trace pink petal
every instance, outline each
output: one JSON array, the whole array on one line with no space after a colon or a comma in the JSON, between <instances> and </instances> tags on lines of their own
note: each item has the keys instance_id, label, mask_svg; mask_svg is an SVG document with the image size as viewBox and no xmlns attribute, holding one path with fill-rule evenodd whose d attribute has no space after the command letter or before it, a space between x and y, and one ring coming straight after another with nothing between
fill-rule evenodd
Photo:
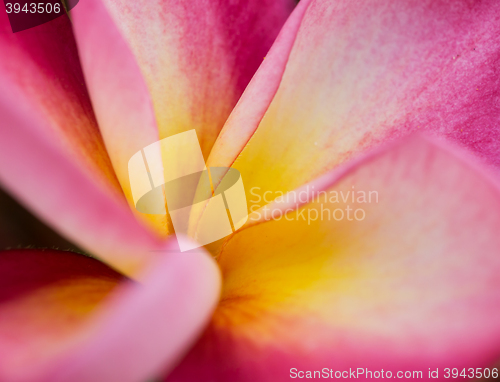
<instances>
[{"instance_id":1,"label":"pink petal","mask_svg":"<svg viewBox=\"0 0 500 382\"><path fill-rule=\"evenodd\" d=\"M302 19L311 1L307 0L302 0L288 19L280 33L275 43L236 106L218 137L207 161L207 167L230 167L251 138L266 112L268 107L277 91ZM194 232L204 211L205 207L201 205L198 207L194 207L191 213L191 228ZM215 188L220 183L223 172L217 175L212 174L212 181Z\"/></svg>"},{"instance_id":2,"label":"pink petal","mask_svg":"<svg viewBox=\"0 0 500 382\"><path fill-rule=\"evenodd\" d=\"M203 152L207 155L225 120L258 67L294 6L294 0L237 1L233 2L204 0L196 3L186 4L176 1L142 1L131 4L121 0L105 0L103 1L132 50L140 67L152 96L161 137L195 128L202 142Z\"/></svg>"},{"instance_id":3,"label":"pink petal","mask_svg":"<svg viewBox=\"0 0 500 382\"><path fill-rule=\"evenodd\" d=\"M460 144L476 154L489 164L500 166L500 105L498 101L500 81L497 71L500 54L500 2L493 0L473 2L462 0L451 3L443 0L366 1L361 4L350 1L313 0L302 21L278 90L260 123L261 109L254 117L232 124L230 119L219 142L214 146L223 152L214 150L211 155L215 158L223 158L216 165L223 166L232 165L241 172L247 188L260 187L262 191L290 191L304 184L364 150L384 141L395 138L416 130L426 130ZM232 130L245 133L236 147L224 142L224 135L239 135ZM233 114L238 117L253 101L239 103ZM273 49L279 49L285 42L277 41ZM252 92L253 83L247 92Z\"/></svg>"},{"instance_id":4,"label":"pink petal","mask_svg":"<svg viewBox=\"0 0 500 382\"><path fill-rule=\"evenodd\" d=\"M21 376L31 372L35 375L54 357L58 357L84 334L86 323L105 298L121 283L127 281L124 277L101 262L86 256L74 253L50 250L39 250L25 249L4 251L0 252L0 380L5 381L22 380Z\"/></svg>"},{"instance_id":5,"label":"pink petal","mask_svg":"<svg viewBox=\"0 0 500 382\"><path fill-rule=\"evenodd\" d=\"M99 256L126 273L132 272L153 254L147 250L158 245L158 239L137 223L125 202L100 136L85 88L69 20L64 16L35 28L14 34L10 30L6 14L0 11L0 24L4 33L0 33L0 49L7 59L0 62L0 83L3 91L0 95L0 178L3 186L40 218L83 248Z\"/></svg>"},{"instance_id":6,"label":"pink petal","mask_svg":"<svg viewBox=\"0 0 500 382\"><path fill-rule=\"evenodd\" d=\"M234 161L237 156L256 130L274 96L279 86L302 19L311 1L303 0L297 6L292 14L288 19L259 69L243 94L234 110L227 121L223 129L218 136L208 161L208 166L226 166Z\"/></svg>"},{"instance_id":7,"label":"pink petal","mask_svg":"<svg viewBox=\"0 0 500 382\"><path fill-rule=\"evenodd\" d=\"M75 159L100 182L106 183L117 190L120 190L99 132L84 82L70 22L66 15L50 22L28 30L17 33L12 33L6 12L2 9L0 13L0 53L2 57L0 64L0 82L2 86L2 98L8 99L5 102L24 103L26 113L38 113L47 123L36 127L49 136L51 140L65 147L66 155ZM1 135L6 130L15 128L2 119ZM16 93L20 93L23 99L15 99Z\"/></svg>"},{"instance_id":8,"label":"pink petal","mask_svg":"<svg viewBox=\"0 0 500 382\"><path fill-rule=\"evenodd\" d=\"M91 0L80 3L72 12L73 23L83 67L89 90L105 143L121 186L129 203L133 205L133 201L128 171L128 162L135 153L152 143L158 141L159 137L151 99L138 65L126 42L115 25L103 4L98 0ZM167 234L165 217L141 216L153 222L153 226L162 234Z\"/></svg>"},{"instance_id":9,"label":"pink petal","mask_svg":"<svg viewBox=\"0 0 500 382\"><path fill-rule=\"evenodd\" d=\"M68 155L66 147L49 133L50 129L45 118L33 109L22 93L16 92L16 87L1 87L8 91L0 94L0 119L5 127L0 130L0 182L36 215L63 235L83 248L105 260L113 266L128 274L134 273L147 261L156 255L151 250L158 249L161 245L160 240L138 222L130 210L123 197L105 183L96 181L95 175L85 169L80 162Z\"/></svg>"},{"instance_id":10,"label":"pink petal","mask_svg":"<svg viewBox=\"0 0 500 382\"><path fill-rule=\"evenodd\" d=\"M143 283L122 282L94 311L90 305L95 306L108 292L108 285L117 283L119 276L104 265L83 256L53 251L11 251L0 255L3 272L11 272L23 265L18 278L3 280L8 286L16 285L17 291L1 302L0 309L3 313L0 322L0 335L9 342L2 341L0 371L2 380L31 381L95 381L120 382L145 380L172 366L196 337L209 317L218 297L220 283L218 270L209 256L203 252L180 254L174 241L164 247L166 253L142 277Z\"/></svg>"},{"instance_id":11,"label":"pink petal","mask_svg":"<svg viewBox=\"0 0 500 382\"><path fill-rule=\"evenodd\" d=\"M118 177L127 197L131 200L127 163L134 153L154 141L195 128L206 158L227 117L264 57L294 5L292 0L239 1L233 2L204 0L195 4L172 1L143 1L131 3L119 0L89 0L72 10L77 40L85 74L101 129ZM166 225L164 221L157 224L164 230Z\"/></svg>"},{"instance_id":12,"label":"pink petal","mask_svg":"<svg viewBox=\"0 0 500 382\"><path fill-rule=\"evenodd\" d=\"M302 200L306 200L314 190L316 198L284 216L276 213L274 220L244 229L227 241L218 257L224 280L221 301L206 332L186 358L167 380L176 382L197 380L232 381L290 381L290 369L341 371L360 368L381 371L423 371L422 380L429 380L427 370L439 368L442 381L445 368L489 367L500 356L500 235L500 187L474 166L468 155L417 136L413 136L330 173L310 184ZM344 220L336 211L337 221L332 217L337 209L344 210ZM359 199L361 191L365 193L366 203ZM347 192L357 191L355 201ZM349 219L346 207L352 208ZM331 200L339 192L338 201ZM326 196L317 193L326 189Z\"/></svg>"}]
</instances>

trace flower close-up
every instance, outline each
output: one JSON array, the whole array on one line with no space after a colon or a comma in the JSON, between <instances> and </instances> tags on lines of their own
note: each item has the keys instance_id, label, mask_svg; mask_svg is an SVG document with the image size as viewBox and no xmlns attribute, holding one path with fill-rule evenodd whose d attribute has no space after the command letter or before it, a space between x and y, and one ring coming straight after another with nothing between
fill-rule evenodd
<instances>
[{"instance_id":1,"label":"flower close-up","mask_svg":"<svg viewBox=\"0 0 500 382\"><path fill-rule=\"evenodd\" d=\"M24 0L3 0L0 15L0 382L274 382L305 379L389 379L433 381L498 379L500 364L500 0L491 0L45 0L39 4Z\"/></svg>"}]
</instances>

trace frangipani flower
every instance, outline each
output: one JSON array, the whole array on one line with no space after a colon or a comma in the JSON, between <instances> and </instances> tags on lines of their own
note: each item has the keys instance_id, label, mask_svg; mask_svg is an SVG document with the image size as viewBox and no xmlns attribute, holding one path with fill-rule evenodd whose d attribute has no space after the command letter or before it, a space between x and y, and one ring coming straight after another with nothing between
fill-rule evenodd
<instances>
[{"instance_id":1,"label":"frangipani flower","mask_svg":"<svg viewBox=\"0 0 500 382\"><path fill-rule=\"evenodd\" d=\"M2 12L0 92L0 180L5 188L46 223L105 263L84 256L53 250L12 250L0 254L0 381L142 381L158 375L168 381L281 381L300 376L299 371L358 369L423 372L421 379L431 379L427 370L461 369L491 366L500 356L500 236L500 191L495 170L500 162L499 115L500 2L494 1L354 1L302 0L293 11L290 1L211 2L84 0L73 9L71 24L65 16L31 30L12 35ZM195 128L208 166L233 167L240 171L246 188L259 196L284 194L269 205L286 216L253 219L237 233L197 251L180 253L166 216L145 216L133 211L127 169L130 156L157 140ZM290 214L314 211L324 214L363 206L364 219L286 219ZM312 190L345 195L353 190L376 190L378 198L374 204L347 198L336 201L316 198ZM308 196L295 205L286 197L296 190ZM250 212L258 214L258 202L249 198Z\"/></svg>"}]
</instances>

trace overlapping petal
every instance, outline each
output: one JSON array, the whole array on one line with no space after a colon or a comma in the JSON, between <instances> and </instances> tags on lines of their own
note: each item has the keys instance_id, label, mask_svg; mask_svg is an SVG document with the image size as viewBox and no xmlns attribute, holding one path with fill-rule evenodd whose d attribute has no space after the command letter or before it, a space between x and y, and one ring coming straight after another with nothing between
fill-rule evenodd
<instances>
[{"instance_id":1,"label":"overlapping petal","mask_svg":"<svg viewBox=\"0 0 500 382\"><path fill-rule=\"evenodd\" d=\"M0 252L0 339L0 377L1 381L14 380L24 374L36 371L39 367L75 342L82 327L95 308L119 283L126 281L124 277L97 260L75 253L46 250L12 250Z\"/></svg>"},{"instance_id":2,"label":"overlapping petal","mask_svg":"<svg viewBox=\"0 0 500 382\"><path fill-rule=\"evenodd\" d=\"M265 114L278 89L284 72L299 28L303 17L311 1L307 0L302 0L288 19L264 61L243 94L218 137L207 161L207 167L230 167L238 156L242 149L249 141ZM205 211L205 205L201 203L192 208L190 222L190 232L196 232L200 219ZM216 188L226 173L222 172L211 174L213 184Z\"/></svg>"},{"instance_id":3,"label":"overlapping petal","mask_svg":"<svg viewBox=\"0 0 500 382\"><path fill-rule=\"evenodd\" d=\"M500 298L499 294L500 246L500 188L483 173L477 170L468 156L419 136L413 137L327 174L304 187L295 196L301 208L282 212L277 204L268 213L275 219L245 228L226 241L218 258L224 281L221 302L204 336L170 377L169 381L213 380L220 381L287 381L292 375L290 370L327 370L339 371L361 368L373 371L423 371L423 380L427 380L429 368L490 366L500 355ZM289 193L281 202L286 206L292 199Z\"/></svg>"},{"instance_id":4,"label":"overlapping petal","mask_svg":"<svg viewBox=\"0 0 500 382\"><path fill-rule=\"evenodd\" d=\"M148 250L158 244L158 239L139 224L129 210L113 171L95 120L83 79L69 19L65 15L36 28L13 34L10 30L6 13L1 13L0 18L3 31L0 35L0 47L6 59L0 63L0 82L2 90L0 97L0 180L5 188L40 218L71 240L129 274L137 270L150 254Z\"/></svg>"},{"instance_id":5,"label":"overlapping petal","mask_svg":"<svg viewBox=\"0 0 500 382\"><path fill-rule=\"evenodd\" d=\"M269 1L203 1L187 4L177 1L143 1L132 4L118 0L103 1L133 51L151 94L162 138L176 133L195 128L200 138L204 154L207 155L225 120L270 47L294 5L291 0Z\"/></svg>"},{"instance_id":6,"label":"overlapping petal","mask_svg":"<svg viewBox=\"0 0 500 382\"><path fill-rule=\"evenodd\" d=\"M103 183L119 191L119 186L104 146L92 109L84 81L70 22L67 16L62 16L50 22L28 30L17 33L12 33L5 8L2 3L0 15L0 53L2 57L0 64L0 82L2 86L2 98L18 104L24 103L28 110L38 113L45 120L45 124L32 127L44 133L53 141L65 149L66 155L72 157L94 176L94 181ZM8 124L2 117L1 124L0 139L4 139L2 134L17 127ZM22 98L16 99L17 94L21 94ZM9 162L9 158L4 158Z\"/></svg>"},{"instance_id":7,"label":"overlapping petal","mask_svg":"<svg viewBox=\"0 0 500 382\"><path fill-rule=\"evenodd\" d=\"M311 0L302 0L288 19L262 64L240 99L237 105L226 122L225 127L218 136L208 160L208 165L218 166L220 164L231 164L248 141L261 121L278 89L284 72L299 28L303 17Z\"/></svg>"},{"instance_id":8,"label":"overlapping petal","mask_svg":"<svg viewBox=\"0 0 500 382\"><path fill-rule=\"evenodd\" d=\"M430 131L462 145L493 165L500 165L499 108L500 23L500 3L493 0L452 2L428 0L422 1L408 0L392 2L371 0L363 2L316 0L311 3L302 21L279 88L262 121L252 118L232 124L230 118L221 135L222 139L233 130L246 132L247 138L239 140L239 148L231 147L230 156L214 151L211 156L222 159L214 162L214 166L233 166L241 172L247 188L260 187L261 196L264 191L291 191L377 143L418 130ZM240 103L234 111L236 115L249 106L250 101ZM231 143L215 145L224 151Z\"/></svg>"},{"instance_id":9,"label":"overlapping petal","mask_svg":"<svg viewBox=\"0 0 500 382\"><path fill-rule=\"evenodd\" d=\"M81 247L129 275L139 270L155 253L150 251L160 248L162 244L159 238L139 223L129 208L123 196L99 181L75 159L67 155L67 150L47 132L49 128L47 122L15 88L10 88L10 93L0 93L0 119L2 123L0 146L0 180L4 186L35 214L66 237Z\"/></svg>"},{"instance_id":10,"label":"overlapping petal","mask_svg":"<svg viewBox=\"0 0 500 382\"><path fill-rule=\"evenodd\" d=\"M164 236L170 234L166 216L137 213L134 205L128 171L128 162L135 153L159 139L159 135L154 113L152 101L139 67L129 47L101 1L97 0L90 0L81 4L72 13L74 28L82 64L95 112L99 121L100 128L117 177L128 201L136 215L149 223L156 232Z\"/></svg>"},{"instance_id":11,"label":"overlapping petal","mask_svg":"<svg viewBox=\"0 0 500 382\"><path fill-rule=\"evenodd\" d=\"M223 124L270 47L294 5L292 0L269 1L201 1L189 4L177 1L142 1L133 3L117 0L90 0L75 9L72 13L83 67L101 129L118 177L127 196L131 201L127 163L133 154L154 141L195 128L206 159ZM167 222L156 222L156 227L165 231Z\"/></svg>"},{"instance_id":12,"label":"overlapping petal","mask_svg":"<svg viewBox=\"0 0 500 382\"><path fill-rule=\"evenodd\" d=\"M210 315L219 293L219 272L212 259L203 252L180 254L176 248L177 244L172 241L164 247L166 253L143 275L141 284L125 280L121 275L96 260L78 254L56 251L17 250L0 253L1 290L0 301L0 380L5 381L114 381L119 382L144 380L173 365L195 338Z\"/></svg>"}]
</instances>

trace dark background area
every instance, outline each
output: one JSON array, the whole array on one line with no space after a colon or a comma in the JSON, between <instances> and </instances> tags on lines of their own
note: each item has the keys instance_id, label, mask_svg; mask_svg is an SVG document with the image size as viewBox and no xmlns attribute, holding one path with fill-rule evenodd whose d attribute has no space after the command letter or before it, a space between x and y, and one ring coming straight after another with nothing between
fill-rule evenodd
<instances>
[{"instance_id":1,"label":"dark background area","mask_svg":"<svg viewBox=\"0 0 500 382\"><path fill-rule=\"evenodd\" d=\"M76 251L81 252L77 247L62 237L43 223L3 190L0 187L0 250L15 248L47 248Z\"/></svg>"}]
</instances>

